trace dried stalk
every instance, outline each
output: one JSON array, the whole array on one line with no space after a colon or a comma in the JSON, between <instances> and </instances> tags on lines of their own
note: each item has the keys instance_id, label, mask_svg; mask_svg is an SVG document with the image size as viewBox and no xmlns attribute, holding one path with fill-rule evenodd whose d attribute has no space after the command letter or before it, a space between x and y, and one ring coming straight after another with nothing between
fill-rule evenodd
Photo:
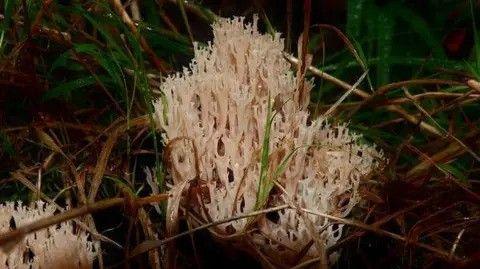
<instances>
[{"instance_id":1,"label":"dried stalk","mask_svg":"<svg viewBox=\"0 0 480 269\"><path fill-rule=\"evenodd\" d=\"M386 110L398 114L408 121L415 125L419 125L421 129L431 134L438 136L443 137L442 133L433 126L422 121L415 116L410 114L402 108L394 105L386 106ZM351 85L328 74L312 66L309 66L308 69L311 73L324 79L346 90L353 89ZM357 87L353 87L354 88L353 93L360 97L364 99L369 99L373 96ZM294 66L298 65L299 60L292 56L285 53L284 56Z\"/></svg>"},{"instance_id":2,"label":"dried stalk","mask_svg":"<svg viewBox=\"0 0 480 269\"><path fill-rule=\"evenodd\" d=\"M133 33L138 35L140 40L140 44L149 57L150 61L160 72L165 73L168 69L167 65L162 59L158 58L154 51L153 51L145 38L139 34L138 30L134 22L130 17L126 10L124 8L120 0L111 0L110 2L116 11L125 23L130 29Z\"/></svg>"},{"instance_id":3,"label":"dried stalk","mask_svg":"<svg viewBox=\"0 0 480 269\"><path fill-rule=\"evenodd\" d=\"M144 125L148 122L148 116L142 116L131 120L116 127L109 135L103 147L98 161L95 169L95 173L92 180L89 196L89 201L92 202L94 201L102 180L107 164L109 157L114 145L121 134L128 130L130 127Z\"/></svg>"},{"instance_id":4,"label":"dried stalk","mask_svg":"<svg viewBox=\"0 0 480 269\"><path fill-rule=\"evenodd\" d=\"M391 238L400 241L411 244L429 251L441 258L450 261L459 261L459 258L447 252L424 243L410 241L409 239L405 237L379 228L373 225L369 225L361 222L345 219L300 207L299 210L306 213L323 217L347 225L356 227L373 233ZM184 236L189 235L195 232L240 219L256 216L289 208L293 208L288 203L280 206L252 212L247 214L238 215L230 218L205 224L188 231L180 233L174 236L166 238L162 240L148 240L138 245L131 251L129 259L151 250L155 248L159 248L167 243ZM314 261L320 261L319 257L314 259ZM300 266L295 268L301 268Z\"/></svg>"},{"instance_id":5,"label":"dried stalk","mask_svg":"<svg viewBox=\"0 0 480 269\"><path fill-rule=\"evenodd\" d=\"M194 233L198 231L206 229L226 223L241 219L248 218L260 215L285 209L291 207L288 205L282 205L276 207L260 210L245 214L238 215L227 219L216 221L202 225L188 231L180 233L162 240L145 241L140 244L133 250L132 250L130 258L137 256L143 253L162 246L181 237Z\"/></svg>"}]
</instances>

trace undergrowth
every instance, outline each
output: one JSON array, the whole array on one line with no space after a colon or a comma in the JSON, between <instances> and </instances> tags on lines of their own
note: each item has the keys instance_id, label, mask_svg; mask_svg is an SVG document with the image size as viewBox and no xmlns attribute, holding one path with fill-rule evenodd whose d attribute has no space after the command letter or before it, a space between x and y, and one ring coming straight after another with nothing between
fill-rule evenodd
<instances>
[{"instance_id":1,"label":"undergrowth","mask_svg":"<svg viewBox=\"0 0 480 269\"><path fill-rule=\"evenodd\" d=\"M346 122L369 143L373 142L380 146L390 160L382 174L372 176L361 192L365 201L355 214L366 226L350 226L348 235L330 251L342 248L343 254L337 268L473 268L480 263L479 233L480 171L479 161L480 69L480 46L478 28L479 5L474 1L376 1L372 0L316 1L308 5L295 1L176 1L172 0L110 1L59 0L55 1L2 0L0 10L0 201L51 199L62 205L77 207L119 197L132 201L150 195L152 190L146 179L145 168L152 168L161 194L167 189L164 148L161 136L156 132L151 114L153 100L161 98L157 89L163 77L184 67L193 56L193 41L202 46L212 38L209 25L219 16L259 14L264 32L282 31L288 51L295 56L299 35L308 31L308 52L313 55L313 63L306 75L315 80L310 109L317 116L329 111L332 121ZM93 214L97 231L112 240L103 243L103 266L155 266L154 262L135 247L147 239L150 228L165 238L165 215L155 215L153 206L102 208ZM201 231L178 239L178 266L184 268L234 266L254 266L245 254L221 250ZM264 196L273 186L266 182L257 209L263 208ZM305 31L303 14L312 14ZM366 78L356 87L351 86L366 72ZM340 105L336 102L349 90L350 94ZM166 203L162 198L157 201L165 213ZM268 150L261 153L261 161L268 160ZM138 256L127 260L133 249ZM190 229L180 222L182 231Z\"/></svg>"}]
</instances>

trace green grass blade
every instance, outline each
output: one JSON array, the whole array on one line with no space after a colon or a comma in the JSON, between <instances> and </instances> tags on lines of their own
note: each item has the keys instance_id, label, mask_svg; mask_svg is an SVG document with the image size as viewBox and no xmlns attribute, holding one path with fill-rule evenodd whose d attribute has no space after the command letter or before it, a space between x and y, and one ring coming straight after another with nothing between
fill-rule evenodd
<instances>
[{"instance_id":1,"label":"green grass blade","mask_svg":"<svg viewBox=\"0 0 480 269\"><path fill-rule=\"evenodd\" d=\"M379 61L377 67L377 86L384 85L390 81L390 64L384 60L391 56L392 50L392 39L395 22L392 16L387 12L381 12L378 15L378 19L377 32L378 38L377 43L378 57Z\"/></svg>"},{"instance_id":2,"label":"green grass blade","mask_svg":"<svg viewBox=\"0 0 480 269\"><path fill-rule=\"evenodd\" d=\"M347 13L346 32L348 36L352 39L359 39L361 34L362 20L362 15L364 7L364 4L366 0L349 0L351 1L347 1Z\"/></svg>"},{"instance_id":3,"label":"green grass blade","mask_svg":"<svg viewBox=\"0 0 480 269\"><path fill-rule=\"evenodd\" d=\"M442 59L446 57L445 56L441 43L440 39L436 37L432 31L431 32L432 26L428 25L426 21L412 10L400 4L396 3L396 4L391 5L389 10L397 17L401 19L410 26L410 29L418 34L418 35L432 51L433 56L438 59Z\"/></svg>"},{"instance_id":4,"label":"green grass blade","mask_svg":"<svg viewBox=\"0 0 480 269\"><path fill-rule=\"evenodd\" d=\"M4 10L4 17L2 25L2 27L0 35L0 53L3 54L3 52L5 44L5 36L7 31L9 30L11 21L12 21L12 16L14 8L14 6L17 1L13 0L5 0L3 8Z\"/></svg>"},{"instance_id":5,"label":"green grass blade","mask_svg":"<svg viewBox=\"0 0 480 269\"><path fill-rule=\"evenodd\" d=\"M267 116L264 128L264 135L262 143L262 147L260 163L261 164L260 171L260 175L259 184L257 192L257 197L255 206L255 210L261 209L265 204L267 200L270 191L273 186L273 182L269 180L268 175L269 158L270 150L270 137L272 125L274 117L272 114L272 107L270 95L269 95Z\"/></svg>"},{"instance_id":6,"label":"green grass blade","mask_svg":"<svg viewBox=\"0 0 480 269\"><path fill-rule=\"evenodd\" d=\"M191 29L187 14L185 10L184 4L184 0L177 0L177 4L180 10L182 17L183 20L188 33L188 35L192 44L193 44L194 40L194 38Z\"/></svg>"},{"instance_id":7,"label":"green grass blade","mask_svg":"<svg viewBox=\"0 0 480 269\"><path fill-rule=\"evenodd\" d=\"M480 75L479 77L480 71L480 44L477 27L476 25L475 8L474 4L472 0L469 0L470 6L470 10L472 19L472 23L474 39L474 50L476 70L475 75L476 73L477 79L480 79Z\"/></svg>"},{"instance_id":8,"label":"green grass blade","mask_svg":"<svg viewBox=\"0 0 480 269\"><path fill-rule=\"evenodd\" d=\"M44 100L48 100L60 97L65 97L69 96L72 91L96 84L96 82L97 82L95 77L91 75L92 76L88 76L72 80L70 80L55 87L49 90L44 94L43 98Z\"/></svg>"}]
</instances>

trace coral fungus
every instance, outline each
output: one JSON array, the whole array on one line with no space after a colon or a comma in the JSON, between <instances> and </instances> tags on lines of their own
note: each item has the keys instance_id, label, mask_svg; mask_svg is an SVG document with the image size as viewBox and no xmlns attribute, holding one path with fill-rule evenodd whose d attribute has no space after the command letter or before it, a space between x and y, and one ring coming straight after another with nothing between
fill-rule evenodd
<instances>
[{"instance_id":1,"label":"coral fungus","mask_svg":"<svg viewBox=\"0 0 480 269\"><path fill-rule=\"evenodd\" d=\"M92 268L93 263L96 253L93 242L88 239L88 234L83 231L75 231L72 221L69 221L29 234L23 238L10 249L5 249L0 250L0 269L15 269L30 268L34 269L45 268L62 268L85 269ZM39 201L29 206L25 206L20 203L8 203L4 205L0 205L0 233L6 232L14 228L29 224L45 217L52 216L56 209L53 205Z\"/></svg>"},{"instance_id":2,"label":"coral fungus","mask_svg":"<svg viewBox=\"0 0 480 269\"><path fill-rule=\"evenodd\" d=\"M278 33L273 36L258 33L256 18L252 24L245 23L243 18L219 19L213 26L214 40L205 47L195 46L195 56L190 66L179 73L166 78L161 86L162 98L155 103L156 118L169 148L169 170L173 180L172 188L182 185L196 186L200 190L193 198L189 196L189 208L204 222L217 221L252 212L261 208L289 203L292 207L276 212L276 218L242 218L212 228L212 232L222 235L243 235L247 228L255 227L255 232L245 234L249 242L269 257L271 262L295 262L293 257L303 252L305 257L320 256L342 236L343 225L314 214L301 213L299 208L340 217L347 216L360 199L358 190L361 179L371 172L383 157L381 152L358 142L359 136L350 132L346 125L331 126L324 118L310 119L307 107L313 83L304 80L304 75L292 72L290 64L283 57L283 41ZM259 187L264 179L277 186L270 191L264 204L258 204ZM262 162L267 161L266 172L263 178ZM261 152L268 152L268 157L265 161L261 156Z\"/></svg>"}]
</instances>

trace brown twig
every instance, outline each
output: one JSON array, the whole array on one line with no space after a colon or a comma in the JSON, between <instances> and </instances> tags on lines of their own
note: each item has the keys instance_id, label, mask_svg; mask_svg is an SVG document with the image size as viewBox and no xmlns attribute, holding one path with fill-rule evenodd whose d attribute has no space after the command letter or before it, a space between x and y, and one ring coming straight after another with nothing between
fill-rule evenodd
<instances>
[{"instance_id":1,"label":"brown twig","mask_svg":"<svg viewBox=\"0 0 480 269\"><path fill-rule=\"evenodd\" d=\"M408 80L390 83L382 86L378 88L375 92L375 96L380 96L384 95L389 91L393 89L397 89L405 86L424 85L464 85L464 83L457 81L450 80L436 79L411 79L413 80Z\"/></svg>"},{"instance_id":2,"label":"brown twig","mask_svg":"<svg viewBox=\"0 0 480 269\"><path fill-rule=\"evenodd\" d=\"M39 29L38 24L39 26L45 13L53 1L51 0L44 0L42 6L36 15L34 20L31 25L30 31L33 36L37 31Z\"/></svg>"},{"instance_id":3,"label":"brown twig","mask_svg":"<svg viewBox=\"0 0 480 269\"><path fill-rule=\"evenodd\" d=\"M183 3L186 10L194 14L205 21L205 22L212 23L217 17L217 15L209 10L197 5L191 1L186 1ZM164 0L176 5L178 4L177 0Z\"/></svg>"},{"instance_id":4,"label":"brown twig","mask_svg":"<svg viewBox=\"0 0 480 269\"><path fill-rule=\"evenodd\" d=\"M429 170L433 166L440 162L447 162L452 159L456 157L465 153L466 149L456 142L453 142L438 152L431 156L424 156L424 161L414 167L407 172L406 177L415 177ZM480 131L478 130L474 130L466 135L466 140L477 136Z\"/></svg>"},{"instance_id":5,"label":"brown twig","mask_svg":"<svg viewBox=\"0 0 480 269\"><path fill-rule=\"evenodd\" d=\"M408 238L379 228L375 226L352 220L342 218L311 210L303 208L298 208L302 211L308 214L316 215L347 225L356 227L373 233L391 238L400 241L411 244L429 251L441 258L450 261L455 260L459 260L459 258L445 251L424 243L418 242L411 242ZM151 250L162 246L169 242L198 231L236 220L246 218L280 210L291 208L291 205L286 204L276 207L257 211L245 214L238 215L230 218L205 224L193 229L162 240L148 240L140 244L132 250L129 259ZM320 261L320 258L316 258L316 261Z\"/></svg>"},{"instance_id":6,"label":"brown twig","mask_svg":"<svg viewBox=\"0 0 480 269\"><path fill-rule=\"evenodd\" d=\"M422 166L420 167L429 169L431 166L435 166L438 170L445 174L446 178L450 180L454 184L464 191L480 203L480 195L471 190L462 183L449 172L444 169L438 165L436 161L416 148L408 144L407 147L421 156L426 160L415 167L407 173L407 177L413 177L417 174L412 174L417 171L414 169L421 169L416 167ZM463 153L466 152L464 148L457 144L450 144L459 148L456 149L459 150ZM445 154L445 151L440 152L440 155ZM437 153L433 156L436 157ZM427 162L427 164L424 163ZM446 152L449 153L451 152Z\"/></svg>"},{"instance_id":7,"label":"brown twig","mask_svg":"<svg viewBox=\"0 0 480 269\"><path fill-rule=\"evenodd\" d=\"M177 4L180 10L185 26L186 27L189 38L192 45L194 44L194 39L193 34L191 30L190 24L188 18L188 16L185 10L184 0L177 0Z\"/></svg>"},{"instance_id":8,"label":"brown twig","mask_svg":"<svg viewBox=\"0 0 480 269\"><path fill-rule=\"evenodd\" d=\"M360 222L352 220L345 219L338 217L333 216L319 212L317 212L307 209L302 208L303 211L307 213L319 216L333 220L343 224L360 228L366 231L372 232L376 234L392 238L393 239L404 242L408 244L411 244L429 251L435 254L441 258L447 260L459 260L459 258L452 255L448 252L436 248L424 243L418 242L413 242L407 238L403 236L381 229L377 227Z\"/></svg>"},{"instance_id":9,"label":"brown twig","mask_svg":"<svg viewBox=\"0 0 480 269\"><path fill-rule=\"evenodd\" d=\"M398 217L405 214L410 211L424 205L433 200L433 196L428 199L420 202L418 202L410 206L397 211L371 224L371 226L376 227L381 227L381 226ZM368 231L359 231L355 233L353 233L348 237L338 242L327 250L331 253L339 249L348 242L356 238L358 238L365 234Z\"/></svg>"},{"instance_id":10,"label":"brown twig","mask_svg":"<svg viewBox=\"0 0 480 269\"><path fill-rule=\"evenodd\" d=\"M307 93L305 91L305 83L304 76L306 72L306 68L310 65L309 61L307 64L308 54L307 56L308 50L309 33L310 25L311 4L311 0L304 0L304 5L303 10L304 8L303 32L301 38L301 44L298 46L301 46L299 53L301 54L299 56L301 60L298 67L298 81L299 102L302 103Z\"/></svg>"},{"instance_id":11,"label":"brown twig","mask_svg":"<svg viewBox=\"0 0 480 269\"><path fill-rule=\"evenodd\" d=\"M385 109L391 112L398 114L403 118L411 123L415 125L419 124L420 128L430 134L442 137L443 136L439 130L433 126L422 121L415 116L410 114L402 108L394 105L388 105ZM353 86L328 74L312 66L307 68L311 73L324 79L346 90L350 90ZM364 99L372 98L370 94L358 88L353 88L355 89L351 92ZM285 53L284 57L295 66L298 65L299 60L292 56Z\"/></svg>"},{"instance_id":12,"label":"brown twig","mask_svg":"<svg viewBox=\"0 0 480 269\"><path fill-rule=\"evenodd\" d=\"M292 17L293 11L292 13L293 5L292 0L287 0L286 3L286 47L286 51L290 53L291 53L291 49L292 39L291 34L292 36Z\"/></svg>"},{"instance_id":13,"label":"brown twig","mask_svg":"<svg viewBox=\"0 0 480 269\"><path fill-rule=\"evenodd\" d=\"M25 225L14 230L0 235L0 246L7 245L10 243L17 241L29 234L48 227L89 214L97 212L108 208L126 205L130 198L111 198L77 208L66 211L53 216L47 217L26 225ZM159 202L167 200L169 196L168 194L160 194L147 197L139 198L134 200L135 206L140 207L155 202Z\"/></svg>"},{"instance_id":14,"label":"brown twig","mask_svg":"<svg viewBox=\"0 0 480 269\"><path fill-rule=\"evenodd\" d=\"M147 41L144 37L140 35L136 26L134 22L124 8L120 0L111 0L110 2L116 11L125 23L129 27L131 31L139 37L140 44L149 57L150 62L161 72L164 73L168 70L167 64L160 58L159 59L153 50L152 50Z\"/></svg>"},{"instance_id":15,"label":"brown twig","mask_svg":"<svg viewBox=\"0 0 480 269\"><path fill-rule=\"evenodd\" d=\"M406 97L409 98L416 107L423 115L425 118L429 119L434 122L440 131L443 132L445 137L450 139L456 142L469 153L473 157L478 161L480 162L480 157L471 149L467 146L459 139L455 136L453 135L449 132L443 129L432 117L417 101L409 92L406 88L403 88Z\"/></svg>"},{"instance_id":16,"label":"brown twig","mask_svg":"<svg viewBox=\"0 0 480 269\"><path fill-rule=\"evenodd\" d=\"M413 99L419 100L424 99L447 99L456 98L464 96L464 93L436 92L428 92L412 95ZM385 100L375 105L379 107L390 105L398 105L412 102L411 98L404 97L394 98L396 99ZM339 105L338 107L345 108L350 108L358 106L362 102L351 102L345 103ZM469 101L473 101L477 98L480 98L480 94L473 94L468 97L473 99L466 99ZM319 107L319 109L326 109L330 108L333 104L327 104Z\"/></svg>"},{"instance_id":17,"label":"brown twig","mask_svg":"<svg viewBox=\"0 0 480 269\"><path fill-rule=\"evenodd\" d=\"M260 215L285 209L289 207L289 205L282 205L276 207L260 210L245 214L241 214L227 219L216 221L199 226L195 228L161 240L150 240L143 242L136 247L131 252L130 258L137 256L152 249L160 247L166 244L179 238L196 232L202 230L240 219L242 219Z\"/></svg>"},{"instance_id":18,"label":"brown twig","mask_svg":"<svg viewBox=\"0 0 480 269\"><path fill-rule=\"evenodd\" d=\"M137 118L129 120L127 123L123 123L115 128L108 136L107 140L104 145L101 152L100 156L95 169L95 173L92 180L91 185L89 196L89 201L92 202L94 201L102 180L107 164L109 157L114 145L121 134L123 133L131 127L135 126L144 125L148 122L148 116L142 116Z\"/></svg>"}]
</instances>

